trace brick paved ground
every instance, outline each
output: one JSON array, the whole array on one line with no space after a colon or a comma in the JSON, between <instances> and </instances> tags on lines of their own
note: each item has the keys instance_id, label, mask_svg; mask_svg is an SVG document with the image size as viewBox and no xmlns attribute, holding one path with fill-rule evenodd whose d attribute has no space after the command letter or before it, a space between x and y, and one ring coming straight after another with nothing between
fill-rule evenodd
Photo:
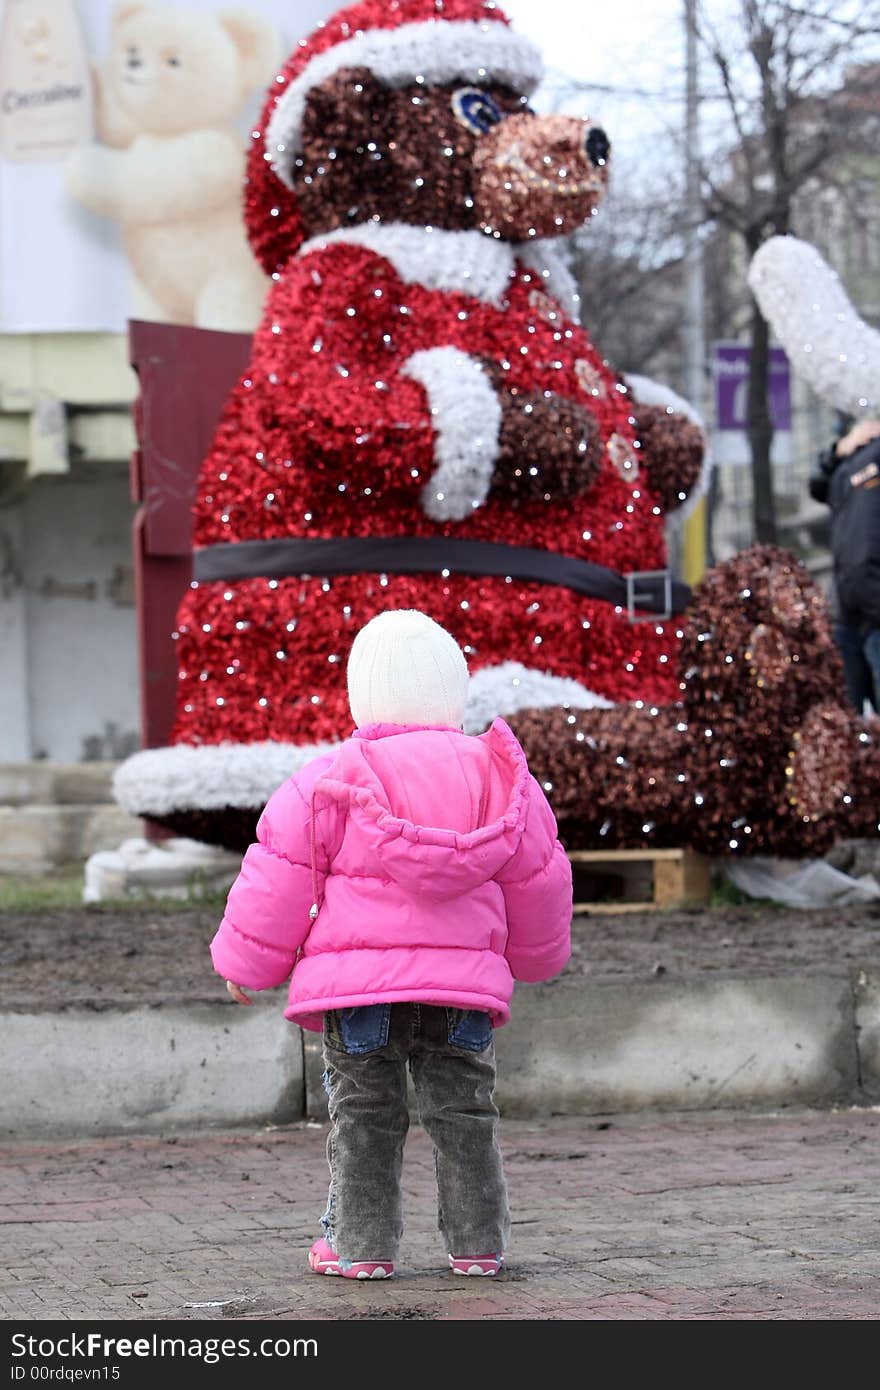
<instances>
[{"instance_id":1,"label":"brick paved ground","mask_svg":"<svg viewBox=\"0 0 880 1390\"><path fill-rule=\"evenodd\" d=\"M408 1230L396 1280L368 1286L303 1274L304 1258L323 1201L325 1129L304 1125L262 1132L12 1146L0 1149L0 1315L6 1319L166 1318L619 1319L872 1319L880 1317L880 1111L848 1111L756 1117L732 1115L624 1119L605 1127L593 1119L506 1123L505 1144L516 1225L508 1272L498 1281L456 1279L444 1270L434 1224L431 1155L422 1131L410 1135L406 1168Z\"/></svg>"}]
</instances>

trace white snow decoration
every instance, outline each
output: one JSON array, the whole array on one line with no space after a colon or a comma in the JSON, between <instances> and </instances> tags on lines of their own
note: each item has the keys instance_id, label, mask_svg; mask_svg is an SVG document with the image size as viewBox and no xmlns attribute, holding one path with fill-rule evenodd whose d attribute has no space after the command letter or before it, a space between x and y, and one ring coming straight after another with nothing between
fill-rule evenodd
<instances>
[{"instance_id":1,"label":"white snow decoration","mask_svg":"<svg viewBox=\"0 0 880 1390\"><path fill-rule=\"evenodd\" d=\"M877 901L880 897L880 886L872 874L854 878L836 869L822 859L805 862L780 860L768 857L756 857L751 859L728 859L723 861L724 872L734 886L752 898L771 900L795 908L825 908L833 906L845 906Z\"/></svg>"},{"instance_id":2,"label":"white snow decoration","mask_svg":"<svg viewBox=\"0 0 880 1390\"><path fill-rule=\"evenodd\" d=\"M422 75L428 85L446 85L457 80L473 83L496 81L528 97L544 74L541 55L531 42L500 21L489 22L428 20L395 28L364 30L316 55L282 93L266 128L265 149L276 175L290 188L292 159L300 148L301 126L309 91L344 68L366 68L383 84L392 87L406 86Z\"/></svg>"},{"instance_id":3,"label":"white snow decoration","mask_svg":"<svg viewBox=\"0 0 880 1390\"><path fill-rule=\"evenodd\" d=\"M153 844L141 837L124 840L117 850L96 852L85 862L83 900L87 903L147 895L182 899L201 896L209 892L226 891L239 871L242 856L198 841L176 837Z\"/></svg>"},{"instance_id":4,"label":"white snow decoration","mask_svg":"<svg viewBox=\"0 0 880 1390\"><path fill-rule=\"evenodd\" d=\"M456 348L448 346L422 350L413 354L402 368L401 373L421 383L426 390L435 433L434 450L437 468L422 492L422 506L428 515L438 521L465 519L486 500L498 455L501 420L501 406L494 389L480 362Z\"/></svg>"},{"instance_id":5,"label":"white snow decoration","mask_svg":"<svg viewBox=\"0 0 880 1390\"><path fill-rule=\"evenodd\" d=\"M684 415L699 427L706 441L706 447L700 475L686 499L681 505L667 513L667 521L680 525L691 515L708 488L713 463L709 443L709 438L705 423L693 405L667 385L645 376L624 372L625 381L629 384L634 402L650 406L664 406Z\"/></svg>"},{"instance_id":6,"label":"white snow decoration","mask_svg":"<svg viewBox=\"0 0 880 1390\"><path fill-rule=\"evenodd\" d=\"M171 812L197 808L208 811L232 807L248 808L261 807L285 780L314 758L334 752L339 744L330 742L301 745L266 741L251 744L179 745L141 751L128 758L116 771L113 782L113 794L124 808L140 816L163 816Z\"/></svg>"},{"instance_id":7,"label":"white snow decoration","mask_svg":"<svg viewBox=\"0 0 880 1390\"><path fill-rule=\"evenodd\" d=\"M868 325L856 312L838 276L814 246L792 236L774 236L755 252L748 273L748 282L762 312L789 357L793 371L805 379L826 402L843 412L857 416L876 415L880 410L880 332Z\"/></svg>"},{"instance_id":8,"label":"white snow decoration","mask_svg":"<svg viewBox=\"0 0 880 1390\"><path fill-rule=\"evenodd\" d=\"M430 289L468 294L499 307L514 269L515 248L511 244L498 241L478 229L452 230L411 225L397 222L379 223L369 221L312 237L300 248L300 256L336 243L361 245L388 260L405 283L416 283Z\"/></svg>"},{"instance_id":9,"label":"white snow decoration","mask_svg":"<svg viewBox=\"0 0 880 1390\"><path fill-rule=\"evenodd\" d=\"M610 708L613 702L591 691L573 679L560 677L510 661L484 668L471 675L464 722L464 732L474 735L489 727L494 718L512 715L525 708L547 708L567 705L573 709Z\"/></svg>"}]
</instances>

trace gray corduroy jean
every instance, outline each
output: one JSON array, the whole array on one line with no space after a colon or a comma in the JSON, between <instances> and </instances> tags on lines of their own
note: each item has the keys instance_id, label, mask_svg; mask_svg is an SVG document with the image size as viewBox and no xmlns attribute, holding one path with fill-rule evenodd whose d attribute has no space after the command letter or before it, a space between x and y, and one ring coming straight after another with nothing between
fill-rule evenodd
<instances>
[{"instance_id":1,"label":"gray corduroy jean","mask_svg":"<svg viewBox=\"0 0 880 1390\"><path fill-rule=\"evenodd\" d=\"M321 1221L328 1241L341 1260L394 1260L403 1228L400 1183L404 1143L409 1126L406 1068L411 1070L421 1122L433 1141L438 1197L438 1225L448 1253L458 1257L481 1257L504 1251L509 1235L509 1209L498 1136L499 1113L494 1103L495 1063L491 1024L486 1013L414 1003L375 1005L326 1013L324 1027L325 1082L332 1128L326 1145L331 1178L327 1209Z\"/></svg>"}]
</instances>

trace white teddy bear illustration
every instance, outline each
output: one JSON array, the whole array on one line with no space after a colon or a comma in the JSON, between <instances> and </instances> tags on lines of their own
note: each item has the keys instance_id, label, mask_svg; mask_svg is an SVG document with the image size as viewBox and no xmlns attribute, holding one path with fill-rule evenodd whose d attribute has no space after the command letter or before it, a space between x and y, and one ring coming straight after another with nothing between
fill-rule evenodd
<instances>
[{"instance_id":1,"label":"white teddy bear illustration","mask_svg":"<svg viewBox=\"0 0 880 1390\"><path fill-rule=\"evenodd\" d=\"M109 53L96 79L97 132L102 143L84 145L73 153L66 168L67 191L89 209L122 223L125 250L136 280L137 314L145 318L233 331L251 331L259 318L267 283L246 244L241 211L241 193L245 156L242 138L233 124L253 89L264 87L278 56L278 35L261 17L245 11L198 12L170 5L121 0L112 14Z\"/></svg>"}]
</instances>

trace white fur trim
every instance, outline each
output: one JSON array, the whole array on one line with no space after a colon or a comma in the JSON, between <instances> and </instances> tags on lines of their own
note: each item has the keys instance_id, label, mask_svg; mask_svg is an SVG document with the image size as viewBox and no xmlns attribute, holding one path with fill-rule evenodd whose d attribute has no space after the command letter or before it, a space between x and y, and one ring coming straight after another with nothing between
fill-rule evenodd
<instances>
[{"instance_id":1,"label":"white fur trim","mask_svg":"<svg viewBox=\"0 0 880 1390\"><path fill-rule=\"evenodd\" d=\"M498 397L480 362L454 347L446 346L422 350L413 354L401 369L403 374L421 383L427 394L435 432L434 453L438 467L422 491L422 507L435 521L462 520L486 500L497 459L502 412Z\"/></svg>"},{"instance_id":2,"label":"white fur trim","mask_svg":"<svg viewBox=\"0 0 880 1390\"><path fill-rule=\"evenodd\" d=\"M232 807L250 808L262 806L283 782L312 759L332 752L340 745L328 742L302 746L267 741L252 744L180 745L142 751L131 756L117 769L113 783L114 795L122 807L135 815L160 817L172 812L196 809L208 811Z\"/></svg>"},{"instance_id":3,"label":"white fur trim","mask_svg":"<svg viewBox=\"0 0 880 1390\"><path fill-rule=\"evenodd\" d=\"M465 733L476 734L488 727L494 718L512 715L523 709L567 706L573 709L610 708L613 702L591 691L573 679L558 677L542 671L528 668L517 662L509 661L477 671L471 676L464 725Z\"/></svg>"},{"instance_id":4,"label":"white fur trim","mask_svg":"<svg viewBox=\"0 0 880 1390\"><path fill-rule=\"evenodd\" d=\"M662 406L684 415L699 427L703 434L706 444L700 475L685 501L678 507L667 512L667 519L679 524L686 520L694 511L699 501L707 491L713 462L709 445L709 435L704 421L693 405L666 385L648 377L624 372L624 377L629 384L634 402L650 406Z\"/></svg>"},{"instance_id":5,"label":"white fur trim","mask_svg":"<svg viewBox=\"0 0 880 1390\"><path fill-rule=\"evenodd\" d=\"M876 415L880 409L880 332L867 324L856 312L840 280L815 247L792 236L774 236L755 252L748 273L748 282L762 312L791 360L792 369L806 380L823 399L841 411L859 416Z\"/></svg>"},{"instance_id":6,"label":"white fur trim","mask_svg":"<svg viewBox=\"0 0 880 1390\"><path fill-rule=\"evenodd\" d=\"M492 79L529 96L544 72L540 54L531 42L500 21L462 21L428 20L391 29L376 29L356 32L352 37L315 56L281 94L266 129L265 147L278 178L290 187L290 158L299 150L302 121L309 91L343 68L366 68L382 83L390 87L403 87L422 75L430 85L443 85L458 80L476 84Z\"/></svg>"},{"instance_id":7,"label":"white fur trim","mask_svg":"<svg viewBox=\"0 0 880 1390\"><path fill-rule=\"evenodd\" d=\"M382 223L370 221L312 237L300 247L301 256L336 243L361 245L388 260L405 283L415 283L434 290L464 293L501 308L518 261L540 277L540 287L558 302L564 313L579 323L580 299L576 283L565 261L564 251L550 239L520 243L503 242L478 229L453 230L394 222Z\"/></svg>"},{"instance_id":8,"label":"white fur trim","mask_svg":"<svg viewBox=\"0 0 880 1390\"><path fill-rule=\"evenodd\" d=\"M488 303L500 306L514 270L514 247L476 229L454 231L395 222L387 223L368 222L316 236L305 242L300 251L301 255L335 243L360 244L391 262L403 282L420 284L429 289L469 294Z\"/></svg>"},{"instance_id":9,"label":"white fur trim","mask_svg":"<svg viewBox=\"0 0 880 1390\"><path fill-rule=\"evenodd\" d=\"M576 323L580 323L580 307L581 301L576 282L566 262L564 249L565 237L558 240L540 239L517 244L515 251L516 258L540 276L543 289L559 303L565 313Z\"/></svg>"}]
</instances>

